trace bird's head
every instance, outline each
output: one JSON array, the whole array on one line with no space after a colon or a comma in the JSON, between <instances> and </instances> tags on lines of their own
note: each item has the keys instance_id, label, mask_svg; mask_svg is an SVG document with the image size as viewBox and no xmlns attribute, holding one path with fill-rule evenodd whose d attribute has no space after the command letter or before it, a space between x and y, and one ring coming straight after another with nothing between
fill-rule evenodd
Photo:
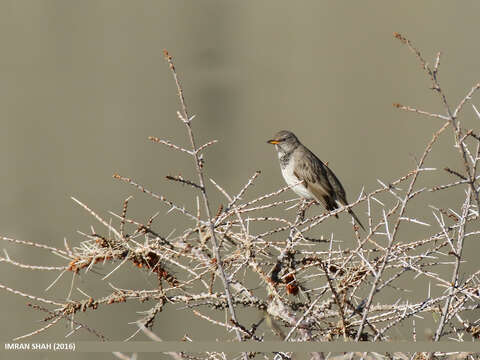
<instances>
[{"instance_id":1,"label":"bird's head","mask_svg":"<svg viewBox=\"0 0 480 360\"><path fill-rule=\"evenodd\" d=\"M275 134L273 138L267 141L267 143L275 145L278 152L288 153L294 150L300 143L297 137L292 132L285 130L281 130Z\"/></svg>"}]
</instances>

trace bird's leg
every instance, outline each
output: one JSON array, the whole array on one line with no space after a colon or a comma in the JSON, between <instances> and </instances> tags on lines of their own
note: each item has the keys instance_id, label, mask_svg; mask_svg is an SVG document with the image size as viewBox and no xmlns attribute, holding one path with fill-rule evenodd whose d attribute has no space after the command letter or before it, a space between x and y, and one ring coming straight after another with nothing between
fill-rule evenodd
<instances>
[{"instance_id":1,"label":"bird's leg","mask_svg":"<svg viewBox=\"0 0 480 360\"><path fill-rule=\"evenodd\" d=\"M309 201L305 199L303 199L298 211L297 214L299 221L303 221L305 219L306 213L309 207L316 203L316 200L311 200Z\"/></svg>"},{"instance_id":2,"label":"bird's leg","mask_svg":"<svg viewBox=\"0 0 480 360\"><path fill-rule=\"evenodd\" d=\"M317 200L313 199L314 200L311 200L307 203L306 208L307 209L311 206L315 204L318 204Z\"/></svg>"},{"instance_id":3,"label":"bird's leg","mask_svg":"<svg viewBox=\"0 0 480 360\"><path fill-rule=\"evenodd\" d=\"M308 204L306 199L302 199L301 202L300 206L299 206L297 214L297 218L299 221L303 221L305 217L306 209L307 211L308 206L307 206Z\"/></svg>"}]
</instances>

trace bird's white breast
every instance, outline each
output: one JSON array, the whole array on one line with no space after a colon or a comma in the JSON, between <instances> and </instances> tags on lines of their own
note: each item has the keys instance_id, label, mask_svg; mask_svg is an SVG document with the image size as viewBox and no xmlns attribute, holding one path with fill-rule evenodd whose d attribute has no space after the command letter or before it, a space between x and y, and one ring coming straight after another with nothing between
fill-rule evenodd
<instances>
[{"instance_id":1,"label":"bird's white breast","mask_svg":"<svg viewBox=\"0 0 480 360\"><path fill-rule=\"evenodd\" d=\"M287 185L291 185L295 184L299 182L299 180L294 174L294 168L293 164L294 162L292 158L285 167L281 168L282 174L287 184ZM315 199L312 195L308 190L303 184L303 182L292 187L292 190L300 196L307 199Z\"/></svg>"}]
</instances>

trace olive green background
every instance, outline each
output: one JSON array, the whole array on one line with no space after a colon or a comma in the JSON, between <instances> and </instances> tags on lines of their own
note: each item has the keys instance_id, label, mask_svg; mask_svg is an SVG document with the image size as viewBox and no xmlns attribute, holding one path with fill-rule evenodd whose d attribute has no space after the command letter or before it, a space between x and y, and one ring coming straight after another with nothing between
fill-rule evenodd
<instances>
[{"instance_id":1,"label":"olive green background","mask_svg":"<svg viewBox=\"0 0 480 360\"><path fill-rule=\"evenodd\" d=\"M174 56L191 113L197 114L194 125L199 144L215 138L220 142L206 152L206 173L229 191L236 192L257 169L263 172L250 195L270 192L284 185L273 148L265 142L279 129L290 129L335 171L353 201L364 186L367 191L378 187L377 178L389 182L409 171L440 122L394 109L392 103L397 102L443 113L442 106L413 55L393 35L394 30L410 37L431 63L439 50L443 51L440 79L450 101L455 104L480 79L478 29L479 2L407 1L403 2L369 1L15 1L0 0L0 168L0 235L62 247L64 237L73 246L83 239L76 231L105 230L69 197L74 196L108 218L108 210L120 213L123 200L131 194L130 216L144 220L157 211L161 213L156 229L166 236L174 227L181 234L183 224L178 215L166 214L167 207L111 177L114 172L130 177L155 191L192 209L195 191L165 181L164 175L194 176L191 158L146 140L150 135L188 144L185 132L175 113L179 106L174 82L161 54L164 47ZM6 341L42 326L43 314L26 307L24 299L2 290L0 300L1 339ZM35 273L1 264L1 284L40 296L66 298L70 285L71 275L63 277L51 291L43 293L57 273ZM151 305L134 303L110 306L83 320L113 340L123 340L136 329L128 324L142 316L134 311L148 309ZM165 340L177 340L186 333L197 339L209 339L223 333L186 312L172 309L160 315L154 330ZM1 243L12 259L35 265L62 264L61 259L47 253ZM73 297L81 298L77 288L96 298L109 292L100 278L112 268L97 267L97 272L81 276L75 283ZM108 280L119 287L142 288L155 286L156 280L126 265ZM435 157L441 166L461 164L451 146L453 137L448 135ZM69 327L63 323L31 341L62 339ZM351 232L346 217L328 222L328 229L340 236ZM478 126L468 105L464 126ZM94 340L90 334L81 331L70 340ZM222 198L215 193L211 196L215 209ZM358 209L359 218L365 219L364 207ZM433 223L431 211L422 218ZM426 296L424 283L418 290ZM83 358L80 353L68 358Z\"/></svg>"}]
</instances>

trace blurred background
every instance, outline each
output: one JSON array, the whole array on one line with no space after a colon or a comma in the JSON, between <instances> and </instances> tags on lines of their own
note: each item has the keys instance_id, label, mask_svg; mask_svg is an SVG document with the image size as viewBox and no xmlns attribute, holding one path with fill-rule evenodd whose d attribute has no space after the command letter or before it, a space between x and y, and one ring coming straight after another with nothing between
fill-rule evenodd
<instances>
[{"instance_id":1,"label":"blurred background","mask_svg":"<svg viewBox=\"0 0 480 360\"><path fill-rule=\"evenodd\" d=\"M263 171L250 196L275 190L284 185L274 149L265 142L279 129L293 130L301 140L336 172L352 202L363 188L368 192L378 187L377 179L389 182L409 171L441 122L394 109L395 102L441 113L445 111L414 56L392 35L397 31L411 39L431 64L438 50L443 52L439 81L454 106L479 79L478 1L450 2L426 1L419 2L257 1L6 1L0 1L0 169L0 235L62 247L65 237L73 247L83 239L76 230L89 232L92 224L100 230L94 219L69 198L74 196L107 218L109 209L120 214L123 200L131 194L130 216L144 220L157 211L162 212L156 228L166 236L173 228L182 233L181 217L166 213L167 207L112 177L116 172L193 209L193 190L165 180L165 174L193 178L193 164L190 158L147 140L150 135L187 145L188 138L175 113L179 108L175 85L161 52L165 48L174 56L190 112L198 116L193 122L199 144L215 138L220 142L206 152L206 174L235 194L256 170ZM66 298L72 277L66 275L47 294L43 291L58 275L26 271L1 263L1 284L43 297ZM43 314L26 307L24 299L2 290L0 297L2 330L1 338L7 341L40 327ZM109 307L86 318L91 328L99 328L112 340L123 340L136 330L135 325L126 325L142 316L134 312L150 308L151 304L126 304ZM164 340L177 340L187 332L197 339L211 339L217 330L185 311L172 309L158 317L155 330ZM33 265L64 264L59 257L2 242L10 257ZM81 276L74 285L74 298L83 297L75 288L96 297L108 294L100 278L111 270L98 268L98 273ZM155 279L126 267L108 280L122 288L155 287ZM327 223L325 232L334 231L338 237L352 231L345 216ZM458 163L458 156L451 148L453 136L447 135L444 143L445 155L439 150L434 158ZM69 327L63 324L31 341L62 339ZM214 209L224 200L210 187ZM79 333L70 340L97 340L87 333ZM470 105L465 109L465 128L473 118ZM355 211L365 220L364 207ZM69 359L81 358L83 354L70 354ZM39 358L50 358L52 354L39 354ZM432 214L423 219L433 223ZM292 192L281 198L293 198Z\"/></svg>"}]
</instances>

